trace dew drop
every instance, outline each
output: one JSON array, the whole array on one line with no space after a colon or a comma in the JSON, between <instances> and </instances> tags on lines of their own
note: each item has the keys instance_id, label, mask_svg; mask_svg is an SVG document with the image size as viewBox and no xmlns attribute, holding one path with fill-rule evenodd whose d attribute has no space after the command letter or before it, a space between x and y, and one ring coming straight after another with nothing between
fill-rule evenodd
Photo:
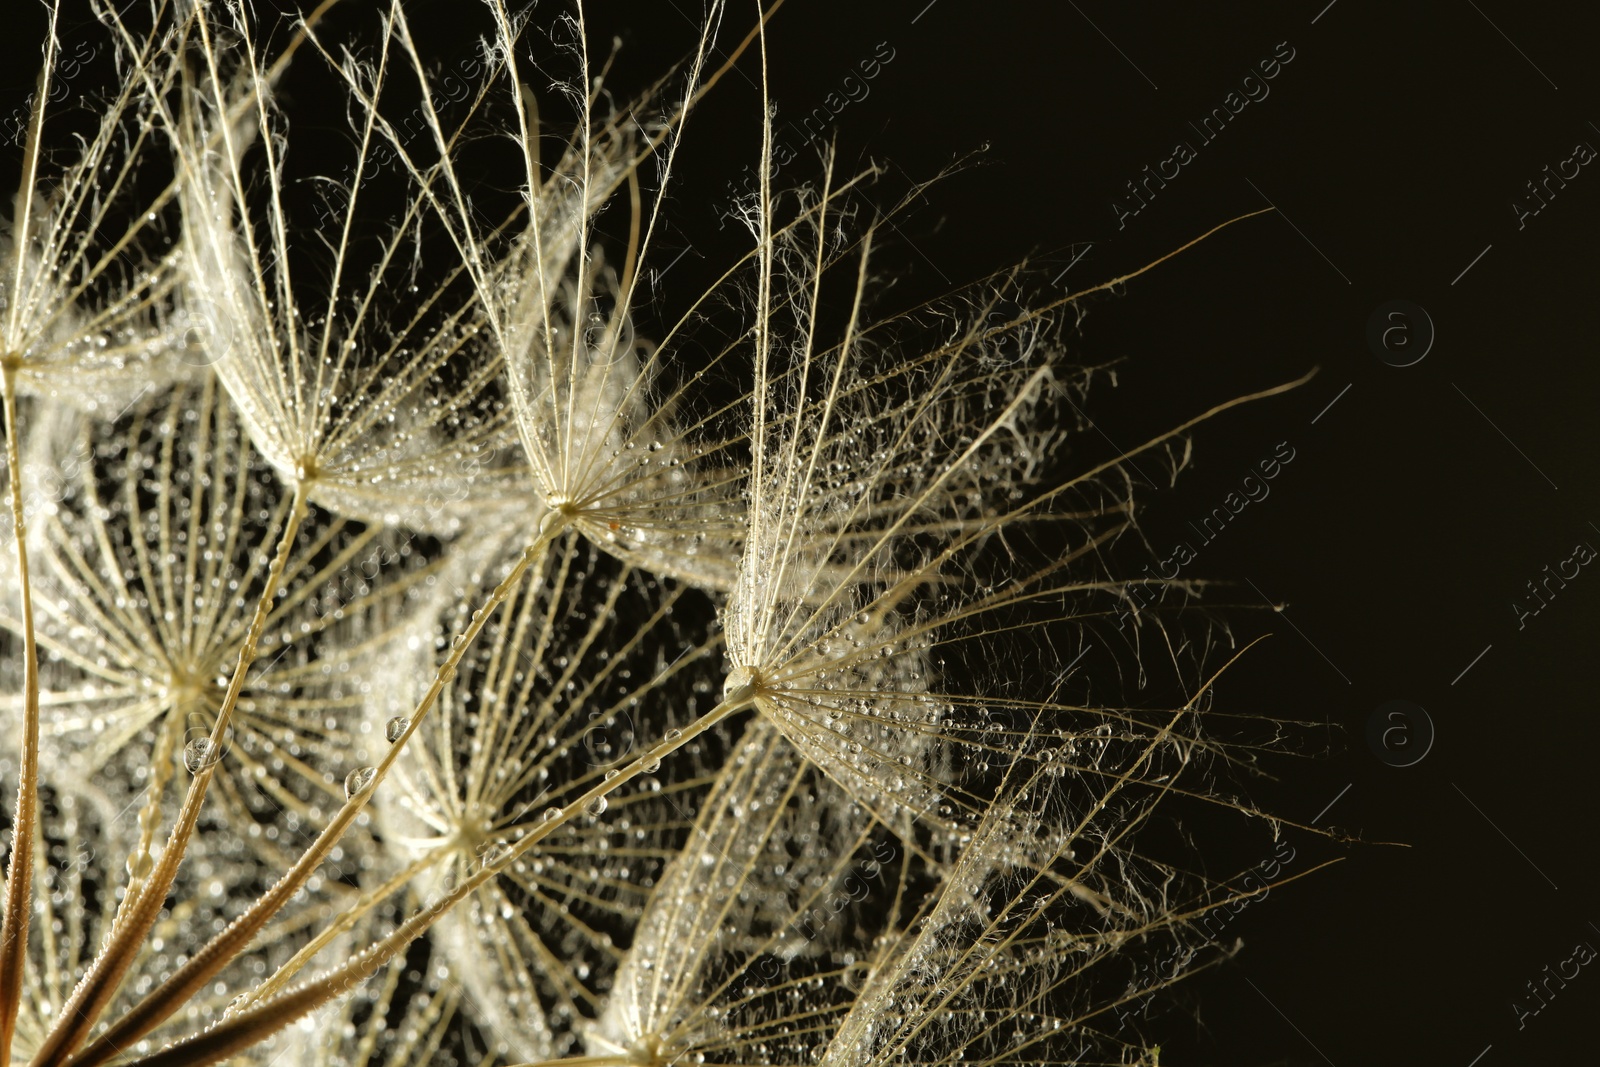
<instances>
[{"instance_id":1,"label":"dew drop","mask_svg":"<svg viewBox=\"0 0 1600 1067\"><path fill-rule=\"evenodd\" d=\"M183 754L183 762L190 773L198 773L206 767L216 762L216 758L212 751L213 747L209 737L201 737L191 741L185 747Z\"/></svg>"},{"instance_id":2,"label":"dew drop","mask_svg":"<svg viewBox=\"0 0 1600 1067\"><path fill-rule=\"evenodd\" d=\"M352 798L369 787L372 783L376 775L376 768L371 766L365 766L351 770L344 781L344 789L347 799Z\"/></svg>"},{"instance_id":3,"label":"dew drop","mask_svg":"<svg viewBox=\"0 0 1600 1067\"><path fill-rule=\"evenodd\" d=\"M605 796L599 796L586 803L584 807L585 812L591 816L597 817L605 813L608 807L608 802Z\"/></svg>"},{"instance_id":4,"label":"dew drop","mask_svg":"<svg viewBox=\"0 0 1600 1067\"><path fill-rule=\"evenodd\" d=\"M543 814L543 820L547 822L552 822L561 818L564 813L560 807L549 807Z\"/></svg>"},{"instance_id":5,"label":"dew drop","mask_svg":"<svg viewBox=\"0 0 1600 1067\"><path fill-rule=\"evenodd\" d=\"M404 716L396 716L387 721L385 728L385 736L390 745L398 742L410 725L410 719Z\"/></svg>"},{"instance_id":6,"label":"dew drop","mask_svg":"<svg viewBox=\"0 0 1600 1067\"><path fill-rule=\"evenodd\" d=\"M149 874L153 866L152 854L148 851L142 851L136 857L130 856L126 864L129 875L134 879L142 879Z\"/></svg>"},{"instance_id":7,"label":"dew drop","mask_svg":"<svg viewBox=\"0 0 1600 1067\"><path fill-rule=\"evenodd\" d=\"M658 758L652 758L645 763L642 768L643 773L648 774L655 774L660 770L662 761Z\"/></svg>"}]
</instances>

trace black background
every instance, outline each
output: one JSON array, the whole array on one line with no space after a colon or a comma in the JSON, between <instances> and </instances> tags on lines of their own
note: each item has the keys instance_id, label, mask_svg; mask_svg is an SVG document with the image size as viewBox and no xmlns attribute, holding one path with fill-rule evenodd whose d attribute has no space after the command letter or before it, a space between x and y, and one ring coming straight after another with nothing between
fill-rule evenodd
<instances>
[{"instance_id":1,"label":"black background","mask_svg":"<svg viewBox=\"0 0 1600 1067\"><path fill-rule=\"evenodd\" d=\"M770 23L768 44L779 129L840 98L862 59L893 53L779 180L812 178L824 139L836 142L844 170L876 160L900 183L925 179L983 145L986 151L895 223L906 296L937 292L1028 257L1064 295L1135 269L1223 221L1271 205L1105 298L1092 299L1074 342L1086 362L1122 357L1119 386L1093 395L1090 412L1106 439L1126 447L1222 400L1321 369L1307 387L1218 418L1198 431L1196 461L1174 490L1146 497L1143 533L1159 551L1178 541L1282 441L1296 458L1184 571L1236 583L1221 601L1286 607L1231 613L1240 640L1270 632L1223 681L1221 703L1243 711L1332 724L1322 758L1292 762L1256 799L1288 819L1357 834L1366 842L1339 849L1301 833L1299 868L1336 854L1342 861L1259 901L1227 925L1245 950L1189 987L1186 1011L1160 1020L1164 1064L1505 1064L1591 1059L1600 965L1591 964L1520 1025L1513 1004L1582 942L1600 947L1600 904L1594 892L1594 687L1600 572L1588 566L1533 615L1525 584L1600 538L1600 493L1590 432L1600 389L1594 243L1600 216L1600 162L1591 163L1518 224L1525 183L1600 139L1593 22L1563 4L1311 2L1113 5L977 0L788 0ZM728 182L757 157L757 67L742 63L691 122L666 244L686 252L671 283L693 293L748 242L724 220ZM700 9L688 0L590 6L591 40L621 39L612 87L624 99L692 49ZM1419 363L1391 366L1367 342L1368 317L1397 298L1425 308L1438 335ZM424 47L442 67L469 56L484 25L475 3L408 4ZM1436 733L1420 762L1392 767L1368 745L1368 721L1391 699L1424 707ZM41 8L8 0L4 113L20 107L36 72ZM1295 56L1210 144L1190 129L1285 41ZM1122 225L1112 204L1183 139L1198 156ZM754 3L730 13L723 42L736 41L753 22ZM66 45L91 38L80 9L64 19ZM371 27L370 10L357 7L335 28Z\"/></svg>"}]
</instances>

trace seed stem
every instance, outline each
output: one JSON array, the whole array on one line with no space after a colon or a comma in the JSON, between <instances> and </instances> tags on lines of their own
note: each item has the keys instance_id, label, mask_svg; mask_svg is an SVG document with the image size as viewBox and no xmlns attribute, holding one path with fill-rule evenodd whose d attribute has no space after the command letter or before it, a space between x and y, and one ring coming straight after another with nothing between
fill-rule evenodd
<instances>
[{"instance_id":1,"label":"seed stem","mask_svg":"<svg viewBox=\"0 0 1600 1067\"><path fill-rule=\"evenodd\" d=\"M484 883L501 873L525 853L596 800L602 798L730 716L748 706L755 697L747 691L721 703L669 738L665 738L635 759L615 777L602 781L516 842L509 844L506 852L419 911L374 946L324 976L231 1017L203 1032L190 1036L158 1052L128 1062L127 1067L206 1067L265 1039L302 1016L354 988L433 925L448 910Z\"/></svg>"},{"instance_id":2,"label":"seed stem","mask_svg":"<svg viewBox=\"0 0 1600 1067\"><path fill-rule=\"evenodd\" d=\"M12 845L7 869L4 912L0 924L0 1062L8 1062L23 989L30 915L39 764L39 698L38 657L32 605L16 404L16 363L9 361L0 363L0 391L3 395L6 460L15 557L19 582L23 639L24 699L23 731Z\"/></svg>"},{"instance_id":3,"label":"seed stem","mask_svg":"<svg viewBox=\"0 0 1600 1067\"><path fill-rule=\"evenodd\" d=\"M64 1062L84 1039L119 988L160 912L192 835L217 761L213 754L220 752L247 673L256 657L257 648L290 555L291 548L308 510L309 480L297 479L288 513L235 668L208 740L207 761L194 775L181 810L158 863L135 901L115 923L107 942L63 1009L33 1060L33 1067Z\"/></svg>"},{"instance_id":4,"label":"seed stem","mask_svg":"<svg viewBox=\"0 0 1600 1067\"><path fill-rule=\"evenodd\" d=\"M565 529L566 517L558 512L548 512L539 533L458 636L410 718L410 724L388 750L368 785L346 801L330 822L288 871L252 904L248 910L192 956L187 963L147 995L80 1054L69 1061L72 1067L94 1067L112 1058L159 1025L236 957L307 881L354 822L403 751L404 746L456 672L461 661L490 618ZM268 988L276 989L305 963L301 953L278 970L266 983L246 995L245 1005L260 999ZM367 904L359 900L349 911L356 917ZM342 916L333 926L351 921Z\"/></svg>"}]
</instances>

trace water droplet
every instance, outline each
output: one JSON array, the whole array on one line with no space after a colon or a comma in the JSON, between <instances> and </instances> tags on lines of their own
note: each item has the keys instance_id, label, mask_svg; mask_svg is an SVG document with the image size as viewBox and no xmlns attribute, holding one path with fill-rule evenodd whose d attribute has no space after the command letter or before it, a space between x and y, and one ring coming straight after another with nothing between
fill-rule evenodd
<instances>
[{"instance_id":1,"label":"water droplet","mask_svg":"<svg viewBox=\"0 0 1600 1067\"><path fill-rule=\"evenodd\" d=\"M184 764L190 773L198 773L205 768L217 762L217 756L213 754L213 747L209 737L201 737L189 742L185 747L183 755Z\"/></svg>"},{"instance_id":2,"label":"water droplet","mask_svg":"<svg viewBox=\"0 0 1600 1067\"><path fill-rule=\"evenodd\" d=\"M592 799L584 805L585 812L591 816L597 817L605 813L608 807L608 801L603 795Z\"/></svg>"},{"instance_id":3,"label":"water droplet","mask_svg":"<svg viewBox=\"0 0 1600 1067\"><path fill-rule=\"evenodd\" d=\"M344 789L347 799L352 798L366 789L371 785L376 775L376 767L367 766L351 770L344 781Z\"/></svg>"},{"instance_id":4,"label":"water droplet","mask_svg":"<svg viewBox=\"0 0 1600 1067\"><path fill-rule=\"evenodd\" d=\"M615 768L607 770L604 775L605 781L610 781L614 779L619 775L620 771Z\"/></svg>"},{"instance_id":5,"label":"water droplet","mask_svg":"<svg viewBox=\"0 0 1600 1067\"><path fill-rule=\"evenodd\" d=\"M658 758L652 758L645 763L642 768L643 773L649 774L653 774L659 771L661 766L661 760Z\"/></svg>"},{"instance_id":6,"label":"water droplet","mask_svg":"<svg viewBox=\"0 0 1600 1067\"><path fill-rule=\"evenodd\" d=\"M404 716L397 716L388 720L385 729L385 736L390 745L398 742L410 726L410 719Z\"/></svg>"},{"instance_id":7,"label":"water droplet","mask_svg":"<svg viewBox=\"0 0 1600 1067\"><path fill-rule=\"evenodd\" d=\"M126 864L129 875L134 879L142 879L149 874L153 866L153 860L150 852L144 851L135 856L130 856Z\"/></svg>"},{"instance_id":8,"label":"water droplet","mask_svg":"<svg viewBox=\"0 0 1600 1067\"><path fill-rule=\"evenodd\" d=\"M675 728L667 731L664 736L666 740L670 742L678 740L682 735L682 731Z\"/></svg>"},{"instance_id":9,"label":"water droplet","mask_svg":"<svg viewBox=\"0 0 1600 1067\"><path fill-rule=\"evenodd\" d=\"M543 820L547 822L551 822L561 818L564 813L562 808L557 807L549 807L543 814Z\"/></svg>"}]
</instances>

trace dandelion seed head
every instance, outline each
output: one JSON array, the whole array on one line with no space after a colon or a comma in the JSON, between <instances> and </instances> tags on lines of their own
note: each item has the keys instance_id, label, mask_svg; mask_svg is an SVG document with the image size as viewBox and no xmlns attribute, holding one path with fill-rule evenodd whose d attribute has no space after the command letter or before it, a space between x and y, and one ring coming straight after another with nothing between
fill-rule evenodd
<instances>
[{"instance_id":1,"label":"dandelion seed head","mask_svg":"<svg viewBox=\"0 0 1600 1067\"><path fill-rule=\"evenodd\" d=\"M152 4L153 31L132 31L118 5L97 4L124 77L70 151L32 140L14 223L0 235L0 374L28 432L5 466L24 502L0 543L19 567L0 569L0 705L29 728L0 732L0 779L28 767L15 837L38 831L5 884L31 922L0 991L0 1016L19 1008L13 1060L203 1060L303 1064L553 1062L770 1065L1131 1061L1149 1058L1107 1026L1122 1010L1229 953L1202 920L1242 896L1231 881L1145 852L1144 824L1179 800L1259 814L1219 790L1219 772L1256 754L1199 726L1214 708L1211 632L1162 632L1181 701L1117 701L1076 676L1057 646L1090 650L1103 603L1129 597L1107 554L1132 521L1130 459L1160 445L1176 471L1180 430L1109 462L1073 469L1074 402L1093 373L1067 367L1054 304L1033 301L1020 268L905 314L885 313L865 175L775 193L741 202L755 241L712 289L674 310L657 291L680 146L704 89L757 56L765 84L766 21L725 49L715 1L680 75L621 105L593 61L581 8L549 31L575 73L555 86L574 128L543 124L522 35L537 13L486 0L487 34L466 93L418 47L403 3L389 4L365 46L335 39L318 8L279 28L245 2ZM306 160L287 118L306 62L339 86L354 153L342 174ZM150 199L130 177L156 146L175 178Z\"/></svg>"}]
</instances>

